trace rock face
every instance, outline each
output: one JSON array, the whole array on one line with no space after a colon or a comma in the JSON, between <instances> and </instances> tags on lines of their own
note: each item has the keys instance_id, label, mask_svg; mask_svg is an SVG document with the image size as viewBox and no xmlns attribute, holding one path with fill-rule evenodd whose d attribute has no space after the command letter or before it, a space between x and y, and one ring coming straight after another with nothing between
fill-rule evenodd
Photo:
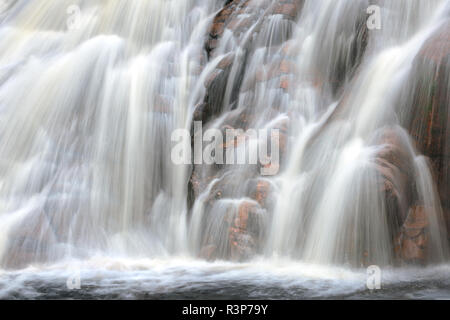
<instances>
[{"instance_id":1,"label":"rock face","mask_svg":"<svg viewBox=\"0 0 450 320\"><path fill-rule=\"evenodd\" d=\"M448 230L450 230L450 116L450 104L450 19L428 40L416 58L414 64L414 74L417 78L412 86L413 95L411 105L413 115L409 123L410 132L416 142L419 152L429 157L432 164L439 191L441 202L446 215Z\"/></svg>"},{"instance_id":2,"label":"rock face","mask_svg":"<svg viewBox=\"0 0 450 320\"><path fill-rule=\"evenodd\" d=\"M413 161L415 155L408 146L409 139L400 128L389 128L384 130L376 144L383 146L375 159L376 169L380 178L379 183L380 191L384 196L390 234L392 238L394 254L394 262L399 265L410 264L425 265L431 256L430 251L431 244L430 237L430 219L433 215L433 208L428 208L421 202L415 181L416 175ZM371 259L368 253L366 259Z\"/></svg>"},{"instance_id":3,"label":"rock face","mask_svg":"<svg viewBox=\"0 0 450 320\"><path fill-rule=\"evenodd\" d=\"M229 233L230 251L230 258L233 260L241 261L249 258L256 252L261 241L259 232L260 232L258 225L261 219L258 206L251 202L245 201L239 205L237 215L233 217L232 221L230 221Z\"/></svg>"},{"instance_id":4,"label":"rock face","mask_svg":"<svg viewBox=\"0 0 450 320\"><path fill-rule=\"evenodd\" d=\"M291 34L292 25L303 5L304 0L280 0L273 4L267 0L254 1L246 0L234 0L228 2L222 10L216 15L211 26L205 46L209 60L225 53L227 54L218 64L216 68L210 75L205 83L206 91L204 102L197 106L194 117L196 121L201 121L205 123L221 113L224 108L223 103L225 102L229 105L234 105L238 99L247 65L249 54L259 47L269 47L277 48L288 40ZM276 65L270 65L262 68L255 76L260 82L269 80L274 77L265 75L265 70L270 69L271 73L278 73L278 76L291 73L287 61L281 61ZM268 20L275 16L281 17L277 25L286 25L287 32L274 32L268 43L263 41L265 32L270 32L264 29L270 24ZM288 82L280 78L280 87L287 89ZM222 38L232 39L227 42ZM228 93L228 100L224 101ZM231 83L231 88L226 86ZM252 81L253 86L256 81ZM231 74L233 78L229 79Z\"/></svg>"},{"instance_id":5,"label":"rock face","mask_svg":"<svg viewBox=\"0 0 450 320\"><path fill-rule=\"evenodd\" d=\"M395 246L396 255L402 262L420 264L424 264L427 257L428 242L429 237L427 228L429 224L426 207L420 206L413 206L409 211L408 216L402 227L400 232L396 239Z\"/></svg>"},{"instance_id":6,"label":"rock face","mask_svg":"<svg viewBox=\"0 0 450 320\"><path fill-rule=\"evenodd\" d=\"M227 2L225 6L215 17L206 41L205 48L209 61L216 61L217 65L205 81L205 98L196 108L194 120L209 124L216 120L221 131L228 128L246 130L254 125L263 112L265 122L273 121L280 131L281 164L286 152L291 122L289 118L278 121L274 120L284 112L282 99L269 100L260 93L278 89L276 97L283 96L284 104L291 99L292 86L300 86L300 80L335 98L341 94L341 102L325 125L345 115L346 93L340 92L346 82L354 79L368 44L369 35L364 14L354 21L342 24L341 30L323 30L323 34L317 35L326 43L320 51L322 65L312 66L318 71L301 79L297 73L297 44L290 39L293 27L303 7L303 0L256 1L234 0ZM208 196L205 212L217 210L217 203L224 200L240 201L226 214L210 212L207 221L221 221L220 233L221 241L211 238L203 239L200 255L209 259L228 258L240 261L258 252L266 216L270 216L270 201L272 186L260 176L257 166L240 171L234 171L225 165L195 165L190 182L190 202L193 203L212 181L218 180ZM449 112L450 90L450 22L448 22L425 44L415 60L410 83L406 91L413 94L405 107L412 116L404 125L415 141L419 152L430 158L450 231L450 116ZM425 263L428 255L429 238L428 231L430 210L418 199L413 160L414 156L402 131L397 128L386 128L375 145L382 146L375 160L375 169L379 177L379 190L384 196L391 236L393 253L400 263ZM275 21L272 37L267 37L267 25ZM223 143L224 150L238 147L237 143ZM258 53L265 58L255 62L254 58ZM220 246L226 236L226 249ZM368 252L364 259L369 261L371 257ZM241 186L243 180L252 182ZM222 178L233 171L227 178Z\"/></svg>"},{"instance_id":7,"label":"rock face","mask_svg":"<svg viewBox=\"0 0 450 320\"><path fill-rule=\"evenodd\" d=\"M377 144L384 146L377 155L376 161L376 169L381 177L380 182L380 189L385 197L386 208L393 234L397 234L407 217L410 207L416 200L414 181L413 177L414 171L411 157L404 142L398 132L393 129L386 129Z\"/></svg>"},{"instance_id":8,"label":"rock face","mask_svg":"<svg viewBox=\"0 0 450 320\"><path fill-rule=\"evenodd\" d=\"M4 257L4 261L1 261L4 268L22 268L27 266L31 261L35 263L45 262L51 256L56 257L59 253L56 245L58 240L64 239L62 228L58 228L60 225L55 225L46 213L42 211L37 211L30 215L30 217L25 221L12 228L10 231L9 241L7 245L7 250L11 253Z\"/></svg>"},{"instance_id":9,"label":"rock face","mask_svg":"<svg viewBox=\"0 0 450 320\"><path fill-rule=\"evenodd\" d=\"M228 128L245 130L257 127L257 122L273 123L273 129L279 129L280 135L279 146L281 167L286 156L289 132L291 125L287 107L292 99L292 86L302 85L315 87L332 95L337 94L344 83L352 78L361 61L367 45L368 33L365 23L365 2L359 2L357 7L341 8L357 15L358 19L349 21L337 30L324 30L318 37L324 36L327 45L319 44L323 61L328 61L324 65L312 67L317 71L299 79L297 60L301 47L290 38L304 6L304 0L260 0L256 1L242 0L232 0L227 2L214 18L205 43L205 49L208 60L218 62L205 81L205 96L202 102L198 104L194 113L194 120L203 122L204 126L219 120L218 128L222 131ZM224 165L208 166L195 164L190 181L189 202L191 207L212 181L219 180L211 191L206 202L206 223L220 223L215 215L222 215L216 208L218 202L239 198L243 196L254 201L251 206L245 205L230 211L238 213L236 218L230 219L224 218L227 222L221 225L218 239L224 234L228 235L227 248L223 248L217 239L203 239L200 255L208 259L223 258L241 260L257 252L261 246L259 238L265 228L264 224L266 220L260 217L271 215L271 197L272 185L260 176L259 170L262 164L232 173L233 181L220 178L234 170ZM246 185L240 193L233 194L230 187L236 180ZM224 150L237 147L236 143L230 144L224 143ZM247 230L253 224L248 221L257 221L257 230ZM328 73L328 62L334 69ZM408 206L403 204L395 204L404 206L403 211L407 211ZM399 229L402 222L398 221ZM245 179L252 182L247 184Z\"/></svg>"},{"instance_id":10,"label":"rock face","mask_svg":"<svg viewBox=\"0 0 450 320\"><path fill-rule=\"evenodd\" d=\"M227 2L223 9L215 17L209 32L209 37L205 46L207 52L209 57L213 56L213 52L217 47L219 43L219 39L223 36L225 30L227 29L236 35L243 34L248 31L250 27L254 26L256 31L260 31L261 23L255 26L255 23L262 18L273 15L282 15L283 19L292 20L296 19L303 5L304 0L279 0L272 6L271 1L263 0L258 1L242 0L232 0Z\"/></svg>"},{"instance_id":11,"label":"rock face","mask_svg":"<svg viewBox=\"0 0 450 320\"><path fill-rule=\"evenodd\" d=\"M288 91L291 79L296 68L294 60L289 57L289 41L294 24L303 6L303 0L256 1L242 0L227 1L225 6L216 16L210 28L205 48L209 62L218 58L218 63L205 82L205 97L202 103L197 106L194 115L194 121L202 121L204 126L224 114L224 109L229 110L218 128L224 133L226 129L246 130L252 127L260 115L254 111L255 107L267 111L267 120L274 119L281 114L279 103L275 101L262 106L253 106L252 102L239 108L242 98L256 99L258 85L267 86L266 90L281 90ZM270 183L260 177L260 170L263 165L259 163L255 165L246 165L246 170L236 170L226 165L195 165L190 181L190 192L189 201L191 205L214 179L219 179L205 202L206 225L215 223L219 236L202 240L200 255L208 259L225 258L239 261L247 259L260 250L262 242L261 235L264 229L264 217L270 204ZM285 155L289 125L289 118L274 122L273 129L279 129L280 135L279 146L281 159ZM267 57L277 55L278 59L263 59L262 63L256 67L252 66L252 60L257 50L266 50ZM229 200L235 201L245 195L246 199L232 205L223 216L223 221L213 216L222 214L220 203ZM225 142L222 146L224 151L238 148L240 144ZM225 249L221 243L227 243ZM221 234L227 235L225 240ZM248 142L248 136L243 139Z\"/></svg>"}]
</instances>

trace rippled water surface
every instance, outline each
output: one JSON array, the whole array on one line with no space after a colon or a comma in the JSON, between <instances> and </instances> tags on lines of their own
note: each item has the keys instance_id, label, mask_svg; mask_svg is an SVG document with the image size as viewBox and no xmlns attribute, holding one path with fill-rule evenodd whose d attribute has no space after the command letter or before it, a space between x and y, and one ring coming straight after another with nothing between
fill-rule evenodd
<instances>
[{"instance_id":1,"label":"rippled water surface","mask_svg":"<svg viewBox=\"0 0 450 320\"><path fill-rule=\"evenodd\" d=\"M7 299L387 299L450 299L450 265L441 265L427 268L393 269L382 270L382 289L373 291L368 290L366 285L367 277L365 269L355 270L325 267L292 262L283 260L267 262L262 260L245 263L214 262L210 263L200 261L180 259L160 260L128 260L99 258L82 263L74 262L44 267L30 267L25 270L14 272L2 271L0 275L0 299ZM68 279L76 279L76 274L80 274L80 289L68 289Z\"/></svg>"}]
</instances>

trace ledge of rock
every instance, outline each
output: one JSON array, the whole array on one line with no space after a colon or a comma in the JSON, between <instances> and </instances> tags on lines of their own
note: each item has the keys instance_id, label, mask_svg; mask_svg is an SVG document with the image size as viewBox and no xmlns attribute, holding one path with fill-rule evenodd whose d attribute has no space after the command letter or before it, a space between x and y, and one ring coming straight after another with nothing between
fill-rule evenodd
<instances>
[{"instance_id":1,"label":"ledge of rock","mask_svg":"<svg viewBox=\"0 0 450 320\"><path fill-rule=\"evenodd\" d=\"M450 80L450 19L426 42L416 58L414 64L414 76L417 77L413 85L413 96L411 104L413 115L409 124L409 130L416 143L418 150L430 159L438 186L441 202L446 213L447 224L450 231L450 115L449 111L450 103L450 90L449 86Z\"/></svg>"},{"instance_id":2,"label":"ledge of rock","mask_svg":"<svg viewBox=\"0 0 450 320\"><path fill-rule=\"evenodd\" d=\"M412 206L407 217L395 241L395 252L397 257L402 263L413 264L425 264L428 252L427 250L429 237L427 228L429 224L427 212L426 208L422 206Z\"/></svg>"}]
</instances>

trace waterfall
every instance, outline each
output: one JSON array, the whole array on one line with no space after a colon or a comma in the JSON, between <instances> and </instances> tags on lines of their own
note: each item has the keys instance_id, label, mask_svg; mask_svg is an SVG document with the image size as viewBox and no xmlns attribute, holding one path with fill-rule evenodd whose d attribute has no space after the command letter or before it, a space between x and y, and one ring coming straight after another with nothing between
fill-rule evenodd
<instances>
[{"instance_id":1,"label":"waterfall","mask_svg":"<svg viewBox=\"0 0 450 320\"><path fill-rule=\"evenodd\" d=\"M412 97L421 77L417 64L424 47L448 24L450 8L447 0L344 1L326 0L6 0L0 1L0 204L0 267L15 269L37 264L50 264L69 259L86 260L96 256L139 258L183 257L240 261L258 257L268 262L279 257L323 265L395 265L405 260L422 260L428 263L447 262L449 252L441 183L437 181L431 161L418 146L409 127L417 108ZM280 141L269 148L271 156L279 148L280 160L274 175L261 175L264 164L175 164L172 159L174 130L187 129L193 137L183 145L194 152L193 138L210 129L220 132L230 129L279 130ZM369 30L367 9L373 4L381 9L381 29ZM426 244L410 254L406 248L410 226ZM212 142L225 151L242 149L241 143ZM241 132L241 141L262 144L268 137L253 137ZM202 132L193 125L201 120Z\"/></svg>"},{"instance_id":2,"label":"waterfall","mask_svg":"<svg viewBox=\"0 0 450 320\"><path fill-rule=\"evenodd\" d=\"M8 266L39 262L56 261L70 256L87 257L102 251L110 254L153 255L170 254L184 250L186 227L186 208L184 199L186 191L186 168L175 167L170 160L170 136L174 128L186 126L189 118L189 93L196 84L202 64L203 36L219 4L212 1L154 1L21 1L6 1L2 10L0 71L1 147L0 219L2 262Z\"/></svg>"}]
</instances>

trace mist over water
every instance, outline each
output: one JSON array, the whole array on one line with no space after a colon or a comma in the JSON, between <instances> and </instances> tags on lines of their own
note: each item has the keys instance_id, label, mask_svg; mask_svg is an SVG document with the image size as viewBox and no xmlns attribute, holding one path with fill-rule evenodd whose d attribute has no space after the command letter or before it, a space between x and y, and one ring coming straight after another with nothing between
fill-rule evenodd
<instances>
[{"instance_id":1,"label":"mist over water","mask_svg":"<svg viewBox=\"0 0 450 320\"><path fill-rule=\"evenodd\" d=\"M424 77L415 66L425 47L450 21L450 3L445 0L346 1L318 0L235 0L225 6L224 0L0 0L0 197L0 298L383 298L450 298L449 246L443 200L431 163L418 149L409 125L415 113L412 88ZM171 159L173 131L184 128L197 136L193 121L201 121L206 129L278 129L281 133L278 146L281 158L275 175L261 176L261 165L175 164ZM383 268L383 292L366 291L366 266L374 264ZM424 236L426 249L410 254L399 236L411 224L415 238ZM369 30L367 8L374 4L381 8L381 29ZM83 290L68 291L65 280L79 271ZM422 260L422 267L405 265L402 260L411 255ZM241 143L221 143L220 148L239 150ZM245 142L255 139L241 134Z\"/></svg>"}]
</instances>

